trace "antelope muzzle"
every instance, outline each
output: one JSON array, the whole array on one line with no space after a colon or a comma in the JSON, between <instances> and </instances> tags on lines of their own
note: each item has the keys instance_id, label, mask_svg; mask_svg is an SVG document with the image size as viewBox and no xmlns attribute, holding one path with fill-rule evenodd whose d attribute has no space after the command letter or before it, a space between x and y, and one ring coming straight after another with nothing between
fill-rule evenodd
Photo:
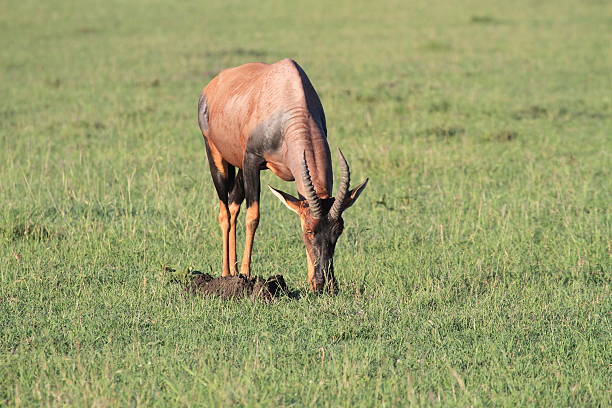
<instances>
[{"instance_id":1,"label":"antelope muzzle","mask_svg":"<svg viewBox=\"0 0 612 408\"><path fill-rule=\"evenodd\" d=\"M328 293L334 295L339 291L337 282L334 273L333 258L325 255L316 266L315 269L315 274L313 284L313 290L317 293Z\"/></svg>"}]
</instances>

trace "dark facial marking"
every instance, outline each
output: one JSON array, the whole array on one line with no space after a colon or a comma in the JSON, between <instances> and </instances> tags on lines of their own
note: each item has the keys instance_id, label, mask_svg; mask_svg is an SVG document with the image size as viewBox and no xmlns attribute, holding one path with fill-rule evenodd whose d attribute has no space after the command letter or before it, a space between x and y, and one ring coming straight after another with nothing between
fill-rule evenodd
<instances>
[{"instance_id":1,"label":"dark facial marking","mask_svg":"<svg viewBox=\"0 0 612 408\"><path fill-rule=\"evenodd\" d=\"M337 241L343 230L343 221L341 218L333 221L323 220L317 224L311 234L308 233L311 231L306 231L306 235L312 246L315 264L315 278L318 287L329 285L332 291L336 291L337 287L334 274L333 262L333 258Z\"/></svg>"}]
</instances>

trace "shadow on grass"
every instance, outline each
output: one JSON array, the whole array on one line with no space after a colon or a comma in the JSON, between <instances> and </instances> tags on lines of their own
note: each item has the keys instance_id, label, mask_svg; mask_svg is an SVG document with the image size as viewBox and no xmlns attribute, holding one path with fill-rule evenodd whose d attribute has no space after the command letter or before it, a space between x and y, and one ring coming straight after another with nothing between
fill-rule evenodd
<instances>
[{"instance_id":1,"label":"shadow on grass","mask_svg":"<svg viewBox=\"0 0 612 408\"><path fill-rule=\"evenodd\" d=\"M50 230L47 226L30 221L24 221L10 226L0 227L0 236L3 236L10 241L24 240L41 241L45 241L53 239L62 239L63 237L62 233Z\"/></svg>"}]
</instances>

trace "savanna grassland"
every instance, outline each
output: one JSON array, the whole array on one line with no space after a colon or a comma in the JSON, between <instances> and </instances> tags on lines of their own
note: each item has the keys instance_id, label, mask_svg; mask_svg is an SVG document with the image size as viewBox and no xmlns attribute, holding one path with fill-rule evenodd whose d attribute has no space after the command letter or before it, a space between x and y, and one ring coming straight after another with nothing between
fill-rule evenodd
<instances>
[{"instance_id":1,"label":"savanna grassland","mask_svg":"<svg viewBox=\"0 0 612 408\"><path fill-rule=\"evenodd\" d=\"M610 406L612 377L611 290L612 4L606 1L325 2L72 1L4 1L0 7L0 406L556 406ZM297 218L264 189L253 266L256 275L281 274L302 296L272 304L187 297L163 272L164 266L221 273L221 247L217 205L195 112L200 89L221 69L252 61L273 62L287 57L296 59L310 75L326 110L331 148L341 147L351 163L354 184L368 176L371 182L357 204L345 213L346 230L337 247L335 263L341 291L337 297L308 294L305 256ZM262 182L292 192L294 187L265 171Z\"/></svg>"}]
</instances>

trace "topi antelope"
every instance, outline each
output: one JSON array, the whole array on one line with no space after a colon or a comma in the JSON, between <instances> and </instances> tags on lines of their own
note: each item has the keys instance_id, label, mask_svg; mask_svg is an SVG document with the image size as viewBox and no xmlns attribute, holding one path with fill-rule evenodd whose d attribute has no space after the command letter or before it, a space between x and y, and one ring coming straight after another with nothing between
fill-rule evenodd
<instances>
[{"instance_id":1,"label":"topi antelope","mask_svg":"<svg viewBox=\"0 0 612 408\"><path fill-rule=\"evenodd\" d=\"M249 276L254 239L259 222L260 170L269 169L284 181L295 181L299 198L268 186L281 202L300 217L308 264L308 281L313 291L320 292L325 288L333 294L337 289L333 266L333 256L336 243L343 230L342 213L355 202L367 185L367 179L354 189L349 190L350 178L349 165L340 151L340 185L336 197L332 197L332 166L324 112L317 93L302 68L294 60L286 59L273 64L251 63L222 71L203 89L198 106L198 121L204 138L211 174L220 202L219 220L223 242L223 276L238 274L236 259L236 221L242 202L246 197L246 240L240 273Z\"/></svg>"}]
</instances>

